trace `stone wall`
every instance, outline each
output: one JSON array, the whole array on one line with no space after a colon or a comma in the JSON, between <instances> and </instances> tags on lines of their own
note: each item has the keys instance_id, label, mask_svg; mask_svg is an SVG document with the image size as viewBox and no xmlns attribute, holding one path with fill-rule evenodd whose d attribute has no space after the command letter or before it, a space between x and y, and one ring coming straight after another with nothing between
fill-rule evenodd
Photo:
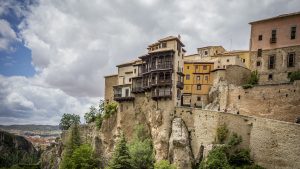
<instances>
[{"instance_id":1,"label":"stone wall","mask_svg":"<svg viewBox=\"0 0 300 169\"><path fill-rule=\"evenodd\" d=\"M242 136L243 140L241 147L250 149L252 158L254 159L256 163L268 169L279 168L293 169L300 166L300 125L298 124L279 121L257 117L252 117L228 113L197 109L193 109L182 107L177 107L173 115L173 116L182 118L185 122L189 131L191 142L192 151L195 158L200 160L203 154L203 150L210 149L212 143L214 143L216 138L216 131L219 126L225 123L230 131L231 132L235 132Z\"/></svg>"},{"instance_id":2,"label":"stone wall","mask_svg":"<svg viewBox=\"0 0 300 169\"><path fill-rule=\"evenodd\" d=\"M251 71L248 69L244 67L236 65L229 65L226 67L225 74L225 79L229 84L240 85L246 84L249 80L251 75Z\"/></svg>"},{"instance_id":3,"label":"stone wall","mask_svg":"<svg viewBox=\"0 0 300 169\"><path fill-rule=\"evenodd\" d=\"M230 86L229 85L228 94L226 105L226 111L233 113L238 113L243 115L252 116L257 116L262 117L284 121L295 122L296 117L300 117L300 81L288 84L266 85L261 85L248 89L243 89L242 87Z\"/></svg>"}]
</instances>

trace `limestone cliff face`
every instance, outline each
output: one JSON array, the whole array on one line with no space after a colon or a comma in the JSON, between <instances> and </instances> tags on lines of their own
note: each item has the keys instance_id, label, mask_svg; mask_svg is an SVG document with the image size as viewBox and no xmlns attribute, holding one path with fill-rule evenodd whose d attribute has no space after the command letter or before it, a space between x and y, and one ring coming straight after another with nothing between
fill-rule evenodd
<instances>
[{"instance_id":1,"label":"limestone cliff face","mask_svg":"<svg viewBox=\"0 0 300 169\"><path fill-rule=\"evenodd\" d=\"M32 164L37 163L39 157L39 153L38 152L34 147L32 143L25 139L24 137L11 134L7 132L0 130L0 167L8 167L14 164L22 163L27 164Z\"/></svg>"},{"instance_id":2,"label":"limestone cliff face","mask_svg":"<svg viewBox=\"0 0 300 169\"><path fill-rule=\"evenodd\" d=\"M176 165L178 169L191 169L192 167L193 161L194 161L191 149L190 142L189 134L186 126L184 122L181 118L174 118L172 124L172 131L169 142L169 160Z\"/></svg>"},{"instance_id":3,"label":"limestone cliff face","mask_svg":"<svg viewBox=\"0 0 300 169\"><path fill-rule=\"evenodd\" d=\"M44 169L57 169L59 168L59 164L61 160L62 150L63 149L62 144L61 142L58 143L49 147L42 153L40 161L41 161L41 168Z\"/></svg>"}]
</instances>

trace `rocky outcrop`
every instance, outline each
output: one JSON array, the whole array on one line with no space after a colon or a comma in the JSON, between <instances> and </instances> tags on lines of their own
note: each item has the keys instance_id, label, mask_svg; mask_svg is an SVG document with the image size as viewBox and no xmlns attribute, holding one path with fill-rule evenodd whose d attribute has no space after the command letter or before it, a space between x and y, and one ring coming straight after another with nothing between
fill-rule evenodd
<instances>
[{"instance_id":1,"label":"rocky outcrop","mask_svg":"<svg viewBox=\"0 0 300 169\"><path fill-rule=\"evenodd\" d=\"M0 130L0 167L7 167L16 164L20 163L27 164L33 164L38 162L39 154L39 152L34 148L33 144L21 136L14 135L10 133Z\"/></svg>"},{"instance_id":2,"label":"rocky outcrop","mask_svg":"<svg viewBox=\"0 0 300 169\"><path fill-rule=\"evenodd\" d=\"M190 142L189 134L186 126L184 122L181 118L174 118L172 122L172 131L169 142L169 160L176 165L178 169L191 169L193 165L194 160L191 149Z\"/></svg>"},{"instance_id":3,"label":"rocky outcrop","mask_svg":"<svg viewBox=\"0 0 300 169\"><path fill-rule=\"evenodd\" d=\"M59 164L61 160L62 150L63 149L62 144L60 141L59 143L53 144L44 151L41 156L40 163L42 169L57 169L59 168Z\"/></svg>"}]
</instances>

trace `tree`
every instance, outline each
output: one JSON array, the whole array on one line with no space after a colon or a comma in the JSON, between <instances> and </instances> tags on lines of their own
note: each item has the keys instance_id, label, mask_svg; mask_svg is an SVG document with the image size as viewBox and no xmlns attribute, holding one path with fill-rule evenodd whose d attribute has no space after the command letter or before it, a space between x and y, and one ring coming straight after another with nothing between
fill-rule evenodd
<instances>
[{"instance_id":1,"label":"tree","mask_svg":"<svg viewBox=\"0 0 300 169\"><path fill-rule=\"evenodd\" d=\"M155 163L154 165L154 169L176 169L176 166L172 164L170 164L170 162L166 160L162 160L160 161Z\"/></svg>"},{"instance_id":2,"label":"tree","mask_svg":"<svg viewBox=\"0 0 300 169\"><path fill-rule=\"evenodd\" d=\"M93 106L91 106L89 112L85 113L84 117L86 122L86 123L90 123L95 121L96 119L96 114L98 113L97 109Z\"/></svg>"},{"instance_id":3,"label":"tree","mask_svg":"<svg viewBox=\"0 0 300 169\"><path fill-rule=\"evenodd\" d=\"M76 148L77 149L81 144L80 135L79 131L78 124L75 124L71 126L69 135L65 148L60 166L59 168L62 169L71 169L73 166L72 160L71 159L72 155Z\"/></svg>"},{"instance_id":4,"label":"tree","mask_svg":"<svg viewBox=\"0 0 300 169\"><path fill-rule=\"evenodd\" d=\"M131 158L131 162L134 168L139 169L149 169L153 168L153 164L155 160L154 158L152 142L144 127L144 125L137 125L135 128L134 137L133 141L129 144L129 151Z\"/></svg>"},{"instance_id":5,"label":"tree","mask_svg":"<svg viewBox=\"0 0 300 169\"><path fill-rule=\"evenodd\" d=\"M90 145L86 144L84 144L77 148L73 153L71 158L72 164L72 169L93 169L97 167L97 163L95 159L94 161L92 147Z\"/></svg>"},{"instance_id":6,"label":"tree","mask_svg":"<svg viewBox=\"0 0 300 169\"><path fill-rule=\"evenodd\" d=\"M112 158L109 164L109 169L131 169L133 168L130 162L131 160L129 153L128 146L127 148L125 137L123 133L122 133L119 141L118 141L114 150Z\"/></svg>"},{"instance_id":7,"label":"tree","mask_svg":"<svg viewBox=\"0 0 300 169\"><path fill-rule=\"evenodd\" d=\"M79 115L71 114L65 114L67 113L63 114L63 115L60 122L59 127L62 130L67 130L74 124L80 124L80 117Z\"/></svg>"},{"instance_id":8,"label":"tree","mask_svg":"<svg viewBox=\"0 0 300 169\"><path fill-rule=\"evenodd\" d=\"M300 80L300 71L295 71L297 72L293 72L287 77L290 78L290 81L293 82L296 80Z\"/></svg>"}]
</instances>

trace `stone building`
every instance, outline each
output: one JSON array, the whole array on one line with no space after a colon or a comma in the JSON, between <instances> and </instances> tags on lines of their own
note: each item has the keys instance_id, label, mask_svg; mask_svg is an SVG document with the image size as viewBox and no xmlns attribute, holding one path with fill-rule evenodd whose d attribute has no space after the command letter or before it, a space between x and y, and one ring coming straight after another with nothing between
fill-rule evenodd
<instances>
[{"instance_id":1,"label":"stone building","mask_svg":"<svg viewBox=\"0 0 300 169\"><path fill-rule=\"evenodd\" d=\"M251 60L251 70L257 70L260 76L259 84L267 84L284 83L289 82L289 73L300 70L300 35L298 30L300 26L300 12L281 15L276 17L250 22L251 28L250 44Z\"/></svg>"}]
</instances>

